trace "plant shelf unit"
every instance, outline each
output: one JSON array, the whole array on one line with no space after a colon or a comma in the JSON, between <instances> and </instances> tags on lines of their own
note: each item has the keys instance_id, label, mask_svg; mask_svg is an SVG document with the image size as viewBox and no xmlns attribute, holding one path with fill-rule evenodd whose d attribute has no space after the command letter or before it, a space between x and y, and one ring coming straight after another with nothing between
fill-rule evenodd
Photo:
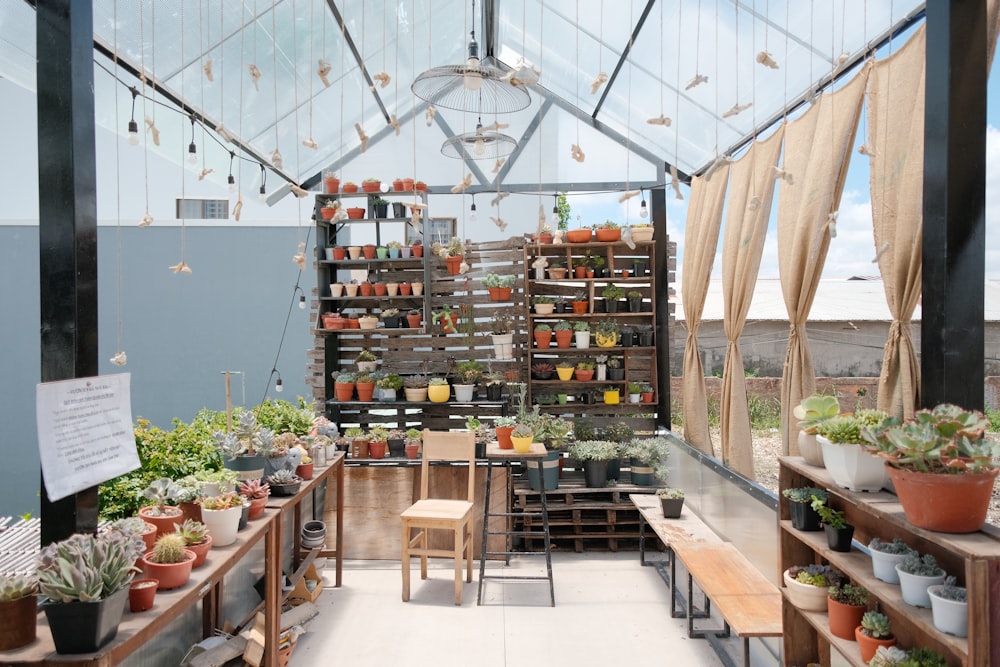
<instances>
[{"instance_id":1,"label":"plant shelf unit","mask_svg":"<svg viewBox=\"0 0 1000 667\"><path fill-rule=\"evenodd\" d=\"M852 581L867 588L878 601L880 610L890 618L893 632L901 648L930 647L942 654L950 665L979 665L1000 664L1000 563L1000 534L995 529L964 535L940 533L917 528L907 521L896 496L885 491L874 493L848 491L837 487L826 470L806 464L801 457L780 457L779 489L814 486L827 489L830 496L829 506L845 512L847 522L855 527L855 542L866 545L874 536L887 541L897 537L922 554L932 553L942 567L968 589L969 638L958 638L937 630L933 624L931 610L911 606L903 602L899 587L874 578L870 557L856 547L848 554L828 549L824 532L799 532L791 526L789 501L779 493L780 567L782 571L793 565L828 563L845 573ZM841 653L850 665L864 666L856 643L839 639L830 634L826 613L802 611L792 605L786 595L783 600L784 646L783 656L786 664L829 663L831 649Z\"/></svg>"}]
</instances>

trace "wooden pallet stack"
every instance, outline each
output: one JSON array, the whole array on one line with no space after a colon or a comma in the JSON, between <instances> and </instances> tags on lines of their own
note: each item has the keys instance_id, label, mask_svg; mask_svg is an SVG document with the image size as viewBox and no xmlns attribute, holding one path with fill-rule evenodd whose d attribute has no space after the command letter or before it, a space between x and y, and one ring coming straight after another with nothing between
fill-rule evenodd
<instances>
[{"instance_id":1,"label":"wooden pallet stack","mask_svg":"<svg viewBox=\"0 0 1000 667\"><path fill-rule=\"evenodd\" d=\"M628 473L623 473L623 481L614 486L604 488L586 487L579 473L565 473L557 489L546 493L549 516L550 538L553 548L571 549L576 552L595 550L605 551L638 550L640 524L638 511L630 500L632 494L655 494L656 488L635 486L627 483ZM536 534L523 536L524 550L536 551L544 548L541 518L515 517L515 529ZM531 489L525 481L514 485L514 512L539 512L541 505L540 493Z\"/></svg>"}]
</instances>

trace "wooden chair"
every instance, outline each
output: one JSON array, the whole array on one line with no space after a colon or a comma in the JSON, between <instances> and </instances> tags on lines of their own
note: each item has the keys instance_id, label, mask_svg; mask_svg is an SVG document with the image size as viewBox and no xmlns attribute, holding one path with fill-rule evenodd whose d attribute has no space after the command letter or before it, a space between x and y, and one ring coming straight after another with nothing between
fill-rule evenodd
<instances>
[{"instance_id":1,"label":"wooden chair","mask_svg":"<svg viewBox=\"0 0 1000 667\"><path fill-rule=\"evenodd\" d=\"M420 499L401 513L402 531L402 601L409 601L410 585L410 556L420 556L422 580L427 578L427 557L454 557L455 592L454 603L461 606L463 585L461 567L464 552L467 563L466 581L472 582L475 466L475 441L473 432L435 432L425 429L423 433L423 457L421 465L421 484ZM429 498L429 464L433 461L466 461L469 469L466 499ZM454 536L453 549L428 548L428 534L430 530L451 530Z\"/></svg>"}]
</instances>

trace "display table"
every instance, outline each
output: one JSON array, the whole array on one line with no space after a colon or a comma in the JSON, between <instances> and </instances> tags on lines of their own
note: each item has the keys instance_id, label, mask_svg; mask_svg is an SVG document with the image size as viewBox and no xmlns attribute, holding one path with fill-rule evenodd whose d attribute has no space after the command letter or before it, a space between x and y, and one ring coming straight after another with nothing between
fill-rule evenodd
<instances>
[{"instance_id":1,"label":"display table","mask_svg":"<svg viewBox=\"0 0 1000 667\"><path fill-rule=\"evenodd\" d=\"M343 488L343 454L339 454L326 468L318 468L314 478L304 482L296 495L283 498L274 498L260 518L251 521L238 533L236 542L228 546L211 549L203 566L193 570L190 581L178 589L157 592L153 609L139 613L131 613L127 605L115 638L95 653L62 655L55 652L47 622L43 613L38 614L37 640L22 648L0 653L0 665L68 665L92 667L114 667L140 649L195 604L202 602L203 637L209 637L225 623L222 616L223 582L226 575L262 540L264 545L265 592L263 605L267 637L278 638L281 604L281 517L284 512L295 510L296 537L294 543L298 547L302 500L335 477L339 482L338 487ZM336 557L337 584L341 584L342 558L342 513L333 508L337 523L336 548L331 551L324 550L316 553ZM277 641L267 641L263 665L270 667L278 666ZM337 493L338 507L342 507L342 495ZM301 559L296 548L294 556L297 565Z\"/></svg>"}]
</instances>

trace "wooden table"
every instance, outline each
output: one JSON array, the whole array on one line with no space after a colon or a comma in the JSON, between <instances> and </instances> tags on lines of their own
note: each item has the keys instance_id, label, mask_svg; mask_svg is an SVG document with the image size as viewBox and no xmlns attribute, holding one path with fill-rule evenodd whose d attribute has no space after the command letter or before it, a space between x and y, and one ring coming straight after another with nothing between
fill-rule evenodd
<instances>
[{"instance_id":1,"label":"wooden table","mask_svg":"<svg viewBox=\"0 0 1000 667\"><path fill-rule=\"evenodd\" d=\"M484 503L484 511L482 533L482 546L480 558L480 576L477 599L477 605L481 605L483 588L486 579L522 581L537 580L547 580L549 584L551 606L555 606L554 597L554 587L551 560L551 550L546 493L544 487L544 460L548 452L542 443L533 443L528 453L518 452L512 449L501 449L495 440L487 444L486 454L488 465L501 464L505 470L507 507L504 512L490 512L490 502ZM537 555L544 553L546 561L547 575L486 575L485 570L485 563L488 556L504 556L505 562L509 565L509 557L514 554L511 543L512 537L528 531L512 531L510 518L514 515L510 510L511 485L510 464L517 460L533 461L537 464L541 489L540 493L541 511L537 513L519 513L520 517L526 514L541 517L543 525L544 552L528 552L521 555ZM502 535L506 538L504 551L490 551L487 547L489 535ZM489 517L502 517L504 521L504 530L500 532L489 531ZM492 475L487 474L486 489L486 498L490 497Z\"/></svg>"}]
</instances>

